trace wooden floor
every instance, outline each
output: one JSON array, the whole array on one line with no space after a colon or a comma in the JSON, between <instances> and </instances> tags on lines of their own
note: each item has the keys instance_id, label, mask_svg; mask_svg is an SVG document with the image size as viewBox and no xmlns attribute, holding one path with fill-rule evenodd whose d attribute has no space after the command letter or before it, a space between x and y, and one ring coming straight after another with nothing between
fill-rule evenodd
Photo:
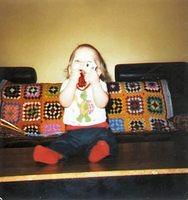
<instances>
[{"instance_id":1,"label":"wooden floor","mask_svg":"<svg viewBox=\"0 0 188 200\"><path fill-rule=\"evenodd\" d=\"M151 175L174 174L188 174L188 137L186 137L181 139L175 140L151 142L140 142L119 144L119 155L114 159L105 160L97 164L88 163L88 161L81 157L77 157L70 160L66 163L60 163L56 165L45 165L33 162L32 156L33 148L6 148L0 149L0 156L1 160L0 165L0 182L34 181L39 180L51 180L79 178L102 177L134 176Z\"/></svg>"}]
</instances>

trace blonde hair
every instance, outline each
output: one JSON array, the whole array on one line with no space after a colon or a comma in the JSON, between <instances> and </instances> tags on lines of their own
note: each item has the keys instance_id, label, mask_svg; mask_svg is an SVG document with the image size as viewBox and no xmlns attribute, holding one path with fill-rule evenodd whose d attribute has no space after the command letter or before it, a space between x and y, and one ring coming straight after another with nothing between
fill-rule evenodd
<instances>
[{"instance_id":1,"label":"blonde hair","mask_svg":"<svg viewBox=\"0 0 188 200\"><path fill-rule=\"evenodd\" d=\"M69 78L69 74L68 71L70 70L68 70L70 66L71 66L75 56L77 50L81 48L87 48L92 49L95 53L100 64L100 66L99 66L102 73L100 76L100 79L106 82L112 81L111 80L111 78L108 72L105 61L104 60L99 51L93 46L89 44L81 44L77 46L73 51L70 56L68 65L66 69L65 70L67 73L67 78Z\"/></svg>"}]
</instances>

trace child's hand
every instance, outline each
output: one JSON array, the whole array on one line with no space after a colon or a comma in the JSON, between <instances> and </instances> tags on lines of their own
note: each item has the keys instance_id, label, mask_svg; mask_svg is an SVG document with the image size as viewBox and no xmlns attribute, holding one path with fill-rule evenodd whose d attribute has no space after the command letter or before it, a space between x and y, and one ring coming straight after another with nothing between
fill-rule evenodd
<instances>
[{"instance_id":1,"label":"child's hand","mask_svg":"<svg viewBox=\"0 0 188 200\"><path fill-rule=\"evenodd\" d=\"M86 72L85 77L86 81L91 84L97 84L95 83L99 82L99 76L96 70L90 69L89 68Z\"/></svg>"},{"instance_id":2,"label":"child's hand","mask_svg":"<svg viewBox=\"0 0 188 200\"><path fill-rule=\"evenodd\" d=\"M77 68L73 68L70 72L70 80L74 81L75 83L76 85L80 76L80 72L81 73L79 69Z\"/></svg>"}]
</instances>

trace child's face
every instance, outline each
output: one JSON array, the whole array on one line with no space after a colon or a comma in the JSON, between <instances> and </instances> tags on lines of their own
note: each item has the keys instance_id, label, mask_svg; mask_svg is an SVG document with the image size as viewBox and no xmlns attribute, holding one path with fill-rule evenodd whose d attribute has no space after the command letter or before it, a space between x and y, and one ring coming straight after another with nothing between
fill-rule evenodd
<instances>
[{"instance_id":1,"label":"child's face","mask_svg":"<svg viewBox=\"0 0 188 200\"><path fill-rule=\"evenodd\" d=\"M72 69L77 69L81 70L86 71L89 69L91 69L95 70L97 66L97 61L95 52L91 49L86 47L83 47L79 49L75 52L75 54L72 64Z\"/></svg>"}]
</instances>

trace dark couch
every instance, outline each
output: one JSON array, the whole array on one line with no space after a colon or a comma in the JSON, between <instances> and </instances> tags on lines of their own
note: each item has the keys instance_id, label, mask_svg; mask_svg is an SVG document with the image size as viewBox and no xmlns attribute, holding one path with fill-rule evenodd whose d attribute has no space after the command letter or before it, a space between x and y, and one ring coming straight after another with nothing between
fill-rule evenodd
<instances>
[{"instance_id":1,"label":"dark couch","mask_svg":"<svg viewBox=\"0 0 188 200\"><path fill-rule=\"evenodd\" d=\"M163 140L170 139L174 137L181 137L181 135L187 134L187 121L188 105L187 107L188 95L187 79L188 71L188 64L184 62L170 62L168 63L148 63L126 64L119 64L115 66L115 83L141 81L155 81L163 79L167 80L171 94L173 107L174 115L169 121L173 126L172 131L164 132L153 132L149 134L145 132L139 133L123 134L125 133L115 133L116 136L119 142L125 142ZM1 147L18 147L33 146L40 143L44 144L48 144L51 140L57 139L58 135L47 137L42 137L26 136L18 137L17 135L13 136L9 134L1 128L0 131L0 135ZM5 79L11 82L20 84L27 83L35 83L37 80L37 76L36 72L34 68L28 67L0 67L0 80ZM107 113L109 112L107 106Z\"/></svg>"}]
</instances>

